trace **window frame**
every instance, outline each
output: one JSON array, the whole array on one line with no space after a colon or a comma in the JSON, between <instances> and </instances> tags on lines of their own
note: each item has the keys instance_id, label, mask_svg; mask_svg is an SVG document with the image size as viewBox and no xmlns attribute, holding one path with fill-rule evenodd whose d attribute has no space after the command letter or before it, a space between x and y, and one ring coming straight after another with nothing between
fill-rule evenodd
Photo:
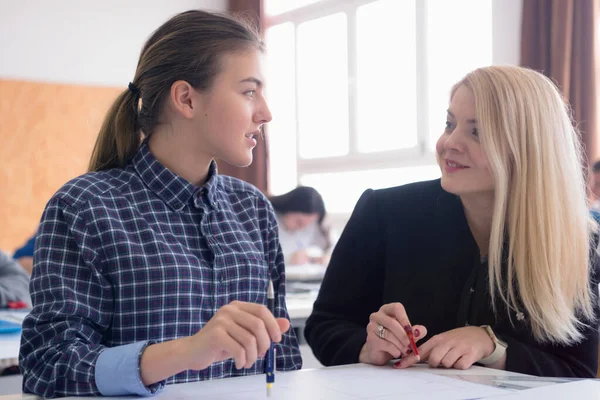
<instances>
[{"instance_id":1,"label":"window frame","mask_svg":"<svg viewBox=\"0 0 600 400\"><path fill-rule=\"evenodd\" d=\"M295 46L295 67L298 71L298 26L304 22L341 12L347 15L348 93L349 150L347 155L315 158L302 158L299 153L299 146L298 90L295 90L296 138L296 179L299 184L305 174L345 172L432 165L436 163L435 154L429 141L428 89L427 62L427 0L415 0L416 50L416 67L418 72L416 78L416 108L417 144L411 148L365 153L358 152L357 110L358 106L357 87L356 83L358 58L356 37L357 27L356 11L359 7L379 0L324 0L272 16L265 16L266 30L273 26L289 22L293 23Z\"/></svg>"}]
</instances>

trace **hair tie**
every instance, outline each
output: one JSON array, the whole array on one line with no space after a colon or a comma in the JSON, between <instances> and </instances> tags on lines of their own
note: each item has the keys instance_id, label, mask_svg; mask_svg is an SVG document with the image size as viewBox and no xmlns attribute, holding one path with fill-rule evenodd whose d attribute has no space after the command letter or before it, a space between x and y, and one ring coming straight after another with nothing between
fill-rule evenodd
<instances>
[{"instance_id":1,"label":"hair tie","mask_svg":"<svg viewBox=\"0 0 600 400\"><path fill-rule=\"evenodd\" d=\"M140 94L140 90L131 82L129 82L128 87L129 91L136 96L138 96Z\"/></svg>"}]
</instances>

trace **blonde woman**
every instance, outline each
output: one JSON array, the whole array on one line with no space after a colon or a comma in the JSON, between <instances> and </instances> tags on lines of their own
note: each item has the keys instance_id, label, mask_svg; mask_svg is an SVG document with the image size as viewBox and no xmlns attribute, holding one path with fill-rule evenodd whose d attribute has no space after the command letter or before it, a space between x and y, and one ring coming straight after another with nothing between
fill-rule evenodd
<instances>
[{"instance_id":1,"label":"blonde woman","mask_svg":"<svg viewBox=\"0 0 600 400\"><path fill-rule=\"evenodd\" d=\"M595 377L598 361L596 224L589 214L578 137L560 94L552 82L537 72L517 67L489 67L472 71L452 89L445 130L436 145L442 179L375 191L367 190L359 201L334 252L305 334L318 360L327 365L361 362L382 365L398 357L397 368L406 368L420 360L437 367L465 369L476 363L494 368L544 376ZM419 343L418 356L412 352L407 332L412 332Z\"/></svg>"}]
</instances>

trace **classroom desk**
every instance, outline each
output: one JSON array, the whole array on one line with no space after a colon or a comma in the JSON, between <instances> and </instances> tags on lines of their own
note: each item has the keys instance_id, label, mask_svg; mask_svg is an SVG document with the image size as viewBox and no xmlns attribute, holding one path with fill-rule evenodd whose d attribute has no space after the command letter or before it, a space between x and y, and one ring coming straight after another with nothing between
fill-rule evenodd
<instances>
[{"instance_id":1,"label":"classroom desk","mask_svg":"<svg viewBox=\"0 0 600 400\"><path fill-rule=\"evenodd\" d=\"M286 303L292 326L296 327L303 328L306 322L312 311L313 305L315 300L317 296L312 294L308 295L301 295L289 294L286 298Z\"/></svg>"},{"instance_id":2,"label":"classroom desk","mask_svg":"<svg viewBox=\"0 0 600 400\"><path fill-rule=\"evenodd\" d=\"M307 292L301 293L288 290L286 297L286 303L292 327L295 331L301 345L305 343L304 334L303 334L307 319L311 315L314 303L317 297L320 283L312 283L313 289ZM287 285L292 288L295 282L291 282Z\"/></svg>"},{"instance_id":3,"label":"classroom desk","mask_svg":"<svg viewBox=\"0 0 600 400\"><path fill-rule=\"evenodd\" d=\"M18 333L4 333L0 334L0 370L10 366L17 365L20 345L20 339L21 335L19 331ZM27 310L0 310L0 319L4 319L12 322L21 323L28 312Z\"/></svg>"},{"instance_id":4,"label":"classroom desk","mask_svg":"<svg viewBox=\"0 0 600 400\"><path fill-rule=\"evenodd\" d=\"M376 398L381 400L437 398L446 399L485 398L513 393L524 389L553 384L552 382L536 382L536 377L475 366L465 371L428 368L426 365L419 365L407 370L394 370L391 366L379 367L362 364L304 370L277 374L272 399L305 399L342 400ZM256 375L243 377L170 385L152 399L176 399L180 400L201 398L206 400L265 399L265 375ZM0 400L41 400L36 396L19 394L0 396ZM502 385L511 380L522 385L519 390L513 388L509 389ZM70 397L70 399L90 400L83 397ZM125 397L107 397L104 399L122 399Z\"/></svg>"},{"instance_id":5,"label":"classroom desk","mask_svg":"<svg viewBox=\"0 0 600 400\"><path fill-rule=\"evenodd\" d=\"M16 333L12 334L0 334L0 369L12 365L16 365L16 359L18 359L20 343L20 333ZM12 360L15 362L11 364Z\"/></svg>"}]
</instances>

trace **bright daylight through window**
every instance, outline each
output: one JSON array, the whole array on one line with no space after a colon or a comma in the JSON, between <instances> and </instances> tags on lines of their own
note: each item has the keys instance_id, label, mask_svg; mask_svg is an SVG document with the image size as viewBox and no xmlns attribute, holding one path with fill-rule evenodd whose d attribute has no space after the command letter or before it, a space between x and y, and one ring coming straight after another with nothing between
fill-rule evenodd
<instances>
[{"instance_id":1,"label":"bright daylight through window","mask_svg":"<svg viewBox=\"0 0 600 400\"><path fill-rule=\"evenodd\" d=\"M285 0L266 0L267 94L274 120L268 126L270 147L272 191L276 194L285 192L300 184L313 186L322 193L330 213L348 215L364 189L393 186L441 176L435 161L435 143L444 127L449 91L453 84L472 69L492 64L492 0Z\"/></svg>"}]
</instances>

